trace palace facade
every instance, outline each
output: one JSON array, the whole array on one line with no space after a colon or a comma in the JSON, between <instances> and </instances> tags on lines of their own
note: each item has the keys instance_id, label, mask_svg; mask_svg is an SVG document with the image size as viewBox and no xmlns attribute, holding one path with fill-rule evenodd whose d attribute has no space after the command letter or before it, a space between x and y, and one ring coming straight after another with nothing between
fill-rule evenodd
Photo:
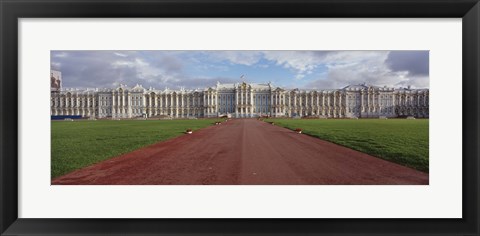
<instances>
[{"instance_id":1,"label":"palace facade","mask_svg":"<svg viewBox=\"0 0 480 236\"><path fill-rule=\"evenodd\" d=\"M368 118L391 117L406 117L429 118L429 89L423 89L382 87L362 84L358 85L351 85L340 89L326 90L312 90L286 89L274 86L270 83L260 84L244 83L224 84L219 83L215 86L200 90L172 90L168 89L158 90L151 88L147 89L138 84L132 88L122 85L112 89L61 89L51 91L51 116L78 116L94 118L110 118L115 119L167 117L171 118L216 117L226 116L239 118L267 116L274 117L310 117L333 118Z\"/></svg>"}]
</instances>

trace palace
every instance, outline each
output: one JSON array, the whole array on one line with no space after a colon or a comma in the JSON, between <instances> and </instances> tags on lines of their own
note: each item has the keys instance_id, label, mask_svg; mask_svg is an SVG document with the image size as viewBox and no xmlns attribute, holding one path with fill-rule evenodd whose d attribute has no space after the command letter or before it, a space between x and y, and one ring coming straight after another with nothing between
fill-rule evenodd
<instances>
[{"instance_id":1,"label":"palace","mask_svg":"<svg viewBox=\"0 0 480 236\"><path fill-rule=\"evenodd\" d=\"M225 116L238 118L267 116L274 117L308 117L331 118L351 118L414 117L429 118L429 89L423 89L382 87L363 84L357 85L350 85L340 89L326 90L313 90L285 89L273 86L271 83L259 84L241 82L243 83L225 84L217 83L216 86L200 90L172 90L168 89L158 90L151 88L147 89L138 84L132 88L122 85L112 89L59 89L51 90L51 116L77 116L93 118L110 118L114 119L143 118L185 118L220 117Z\"/></svg>"}]
</instances>

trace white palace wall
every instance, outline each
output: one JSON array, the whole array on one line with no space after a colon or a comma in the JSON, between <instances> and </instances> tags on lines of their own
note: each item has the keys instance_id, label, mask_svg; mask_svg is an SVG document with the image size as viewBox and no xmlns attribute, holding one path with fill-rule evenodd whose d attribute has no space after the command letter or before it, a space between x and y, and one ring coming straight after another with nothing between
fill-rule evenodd
<instances>
[{"instance_id":1,"label":"white palace wall","mask_svg":"<svg viewBox=\"0 0 480 236\"><path fill-rule=\"evenodd\" d=\"M74 115L86 117L123 119L141 117L147 118L162 117L181 118L198 117L218 117L227 115L233 117L258 117L262 116L281 117L312 117L335 118L360 118L401 117L410 116L429 118L429 89L420 89L381 87L369 85L351 85L337 90L288 90L267 84L248 84L244 82L232 84L217 84L216 86L201 90L164 90L146 89L139 85L132 88L122 85L113 89L63 89L51 92L51 116Z\"/></svg>"}]
</instances>

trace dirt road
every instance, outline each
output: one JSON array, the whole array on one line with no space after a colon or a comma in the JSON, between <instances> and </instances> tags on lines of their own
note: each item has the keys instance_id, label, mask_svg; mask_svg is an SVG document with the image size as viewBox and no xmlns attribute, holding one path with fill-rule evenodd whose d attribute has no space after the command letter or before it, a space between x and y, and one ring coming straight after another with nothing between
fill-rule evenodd
<instances>
[{"instance_id":1,"label":"dirt road","mask_svg":"<svg viewBox=\"0 0 480 236\"><path fill-rule=\"evenodd\" d=\"M53 180L51 184L84 185L98 184L103 185L117 184L122 185L154 185L213 184L232 185L243 184L247 185L278 184L288 185L337 184L428 184L429 179L427 174L325 141L253 119L236 119L166 141L155 144L62 176Z\"/></svg>"}]
</instances>

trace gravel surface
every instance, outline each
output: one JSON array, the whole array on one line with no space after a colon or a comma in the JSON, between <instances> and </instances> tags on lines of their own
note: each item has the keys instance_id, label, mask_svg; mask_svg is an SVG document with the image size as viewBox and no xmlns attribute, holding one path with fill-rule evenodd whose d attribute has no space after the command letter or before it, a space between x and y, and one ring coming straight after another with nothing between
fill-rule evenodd
<instances>
[{"instance_id":1,"label":"gravel surface","mask_svg":"<svg viewBox=\"0 0 480 236\"><path fill-rule=\"evenodd\" d=\"M428 174L371 156L354 150L254 119L233 119L218 125L212 126L169 140L157 143L76 171L52 180L52 184L57 185L204 185L341 185L350 185L429 184Z\"/></svg>"}]
</instances>

